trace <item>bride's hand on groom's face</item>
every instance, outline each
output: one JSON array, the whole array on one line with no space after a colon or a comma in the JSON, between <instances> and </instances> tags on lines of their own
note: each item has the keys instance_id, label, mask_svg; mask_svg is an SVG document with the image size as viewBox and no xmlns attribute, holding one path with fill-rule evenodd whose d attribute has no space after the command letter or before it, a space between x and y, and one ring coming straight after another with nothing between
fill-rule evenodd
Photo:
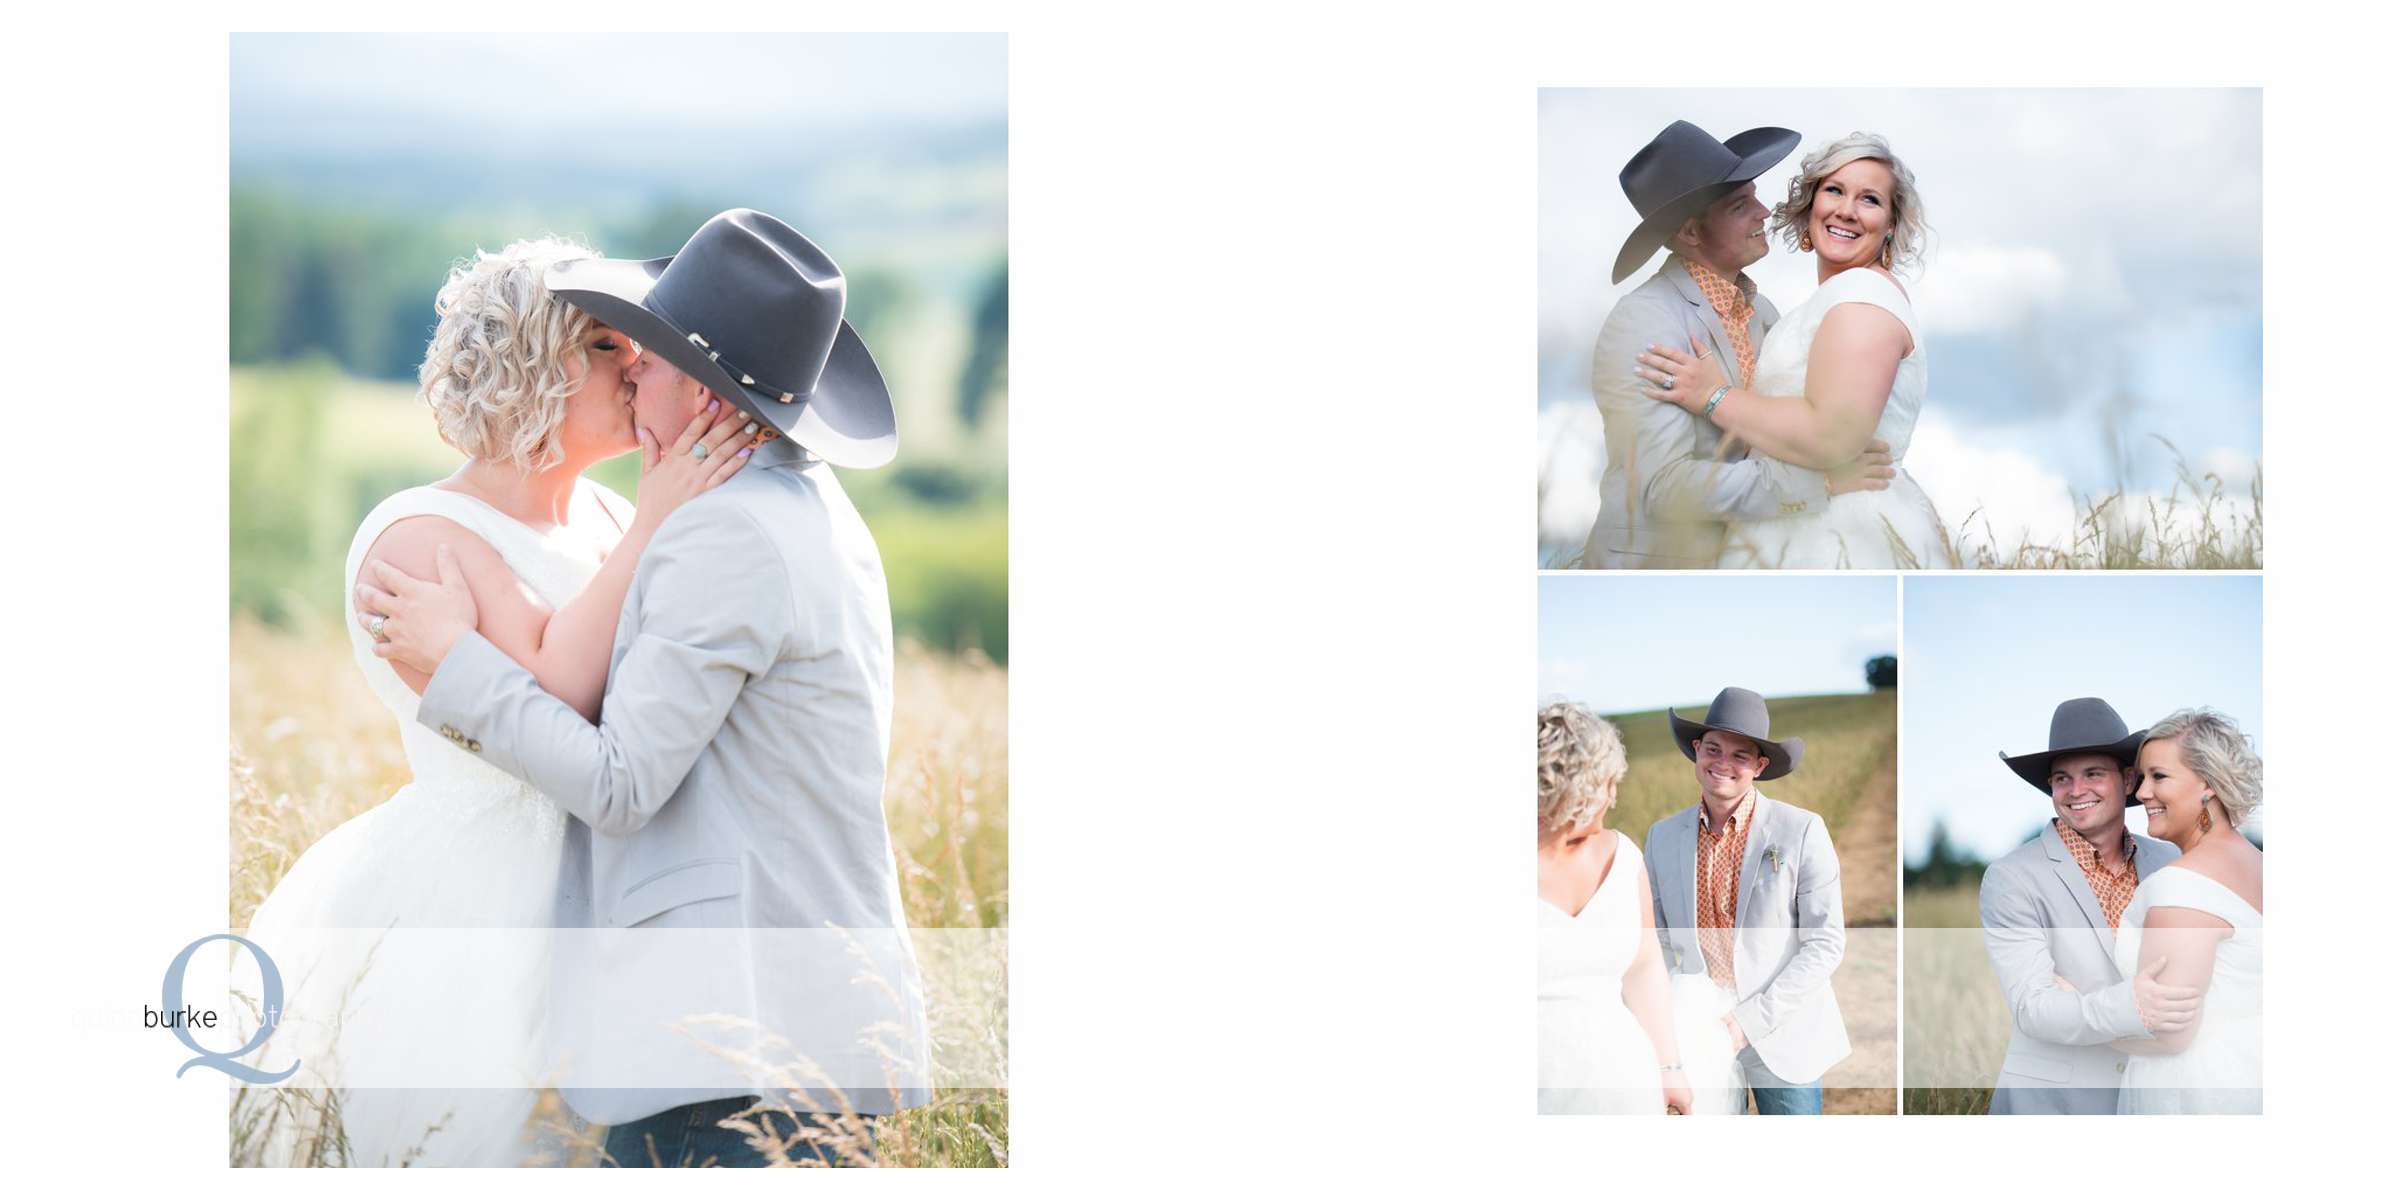
<instances>
[{"instance_id":1,"label":"bride's hand on groom's face","mask_svg":"<svg viewBox=\"0 0 2400 1200\"><path fill-rule=\"evenodd\" d=\"M1674 404L1697 415L1706 405L1709 397L1728 381L1717 356L1694 338L1689 350L1654 344L1636 358L1635 375L1647 398Z\"/></svg>"},{"instance_id":2,"label":"bride's hand on groom's face","mask_svg":"<svg viewBox=\"0 0 2400 1200\"><path fill-rule=\"evenodd\" d=\"M662 451L645 430L636 430L642 449L642 470L638 494L637 521L646 521L653 530L682 503L725 481L747 463L755 447L776 433L765 429L734 406L713 398L690 422L672 446Z\"/></svg>"},{"instance_id":3,"label":"bride's hand on groom's face","mask_svg":"<svg viewBox=\"0 0 2400 1200\"><path fill-rule=\"evenodd\" d=\"M358 620L376 640L374 650L378 657L397 662L430 676L455 643L478 624L477 606L455 555L447 544L436 548L437 581L420 580L380 560L368 559L364 572L374 581L357 586Z\"/></svg>"}]
</instances>

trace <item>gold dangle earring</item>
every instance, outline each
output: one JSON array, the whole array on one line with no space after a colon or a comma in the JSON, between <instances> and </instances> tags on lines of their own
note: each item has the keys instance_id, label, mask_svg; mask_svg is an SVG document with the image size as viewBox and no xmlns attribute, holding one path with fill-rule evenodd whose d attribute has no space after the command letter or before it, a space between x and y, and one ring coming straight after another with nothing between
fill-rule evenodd
<instances>
[{"instance_id":1,"label":"gold dangle earring","mask_svg":"<svg viewBox=\"0 0 2400 1200\"><path fill-rule=\"evenodd\" d=\"M1888 236L1882 248L1882 264L1888 271L1892 264L1892 240Z\"/></svg>"},{"instance_id":2,"label":"gold dangle earring","mask_svg":"<svg viewBox=\"0 0 2400 1200\"><path fill-rule=\"evenodd\" d=\"M1808 233L1804 231L1800 237L1799 248L1804 252L1813 252L1813 247L1812 241Z\"/></svg>"},{"instance_id":3,"label":"gold dangle earring","mask_svg":"<svg viewBox=\"0 0 2400 1200\"><path fill-rule=\"evenodd\" d=\"M2199 818L2199 824L2200 832L2205 835L2211 832L2213 824L2207 810L2207 805L2213 798L2213 793L2204 795L2202 811Z\"/></svg>"}]
</instances>

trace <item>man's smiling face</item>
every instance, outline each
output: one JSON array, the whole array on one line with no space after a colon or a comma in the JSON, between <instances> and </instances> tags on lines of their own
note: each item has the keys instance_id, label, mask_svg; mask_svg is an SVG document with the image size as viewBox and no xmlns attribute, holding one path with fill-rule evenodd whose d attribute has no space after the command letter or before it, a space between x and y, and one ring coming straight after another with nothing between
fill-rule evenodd
<instances>
[{"instance_id":1,"label":"man's smiling face","mask_svg":"<svg viewBox=\"0 0 2400 1200\"><path fill-rule=\"evenodd\" d=\"M1737 803L1751 790L1758 775L1768 763L1756 743L1747 738L1717 730L1708 730L1695 744L1695 774L1704 796L1726 805Z\"/></svg>"},{"instance_id":2,"label":"man's smiling face","mask_svg":"<svg viewBox=\"0 0 2400 1200\"><path fill-rule=\"evenodd\" d=\"M2056 814L2071 828L2096 844L2113 837L2123 827L2128 770L2111 755L2099 753L2061 755L2051 762L2049 783Z\"/></svg>"},{"instance_id":3,"label":"man's smiling face","mask_svg":"<svg viewBox=\"0 0 2400 1200\"><path fill-rule=\"evenodd\" d=\"M1672 239L1676 250L1729 277L1766 256L1768 246L1765 231L1769 210L1758 200L1755 183L1745 183L1688 221Z\"/></svg>"}]
</instances>

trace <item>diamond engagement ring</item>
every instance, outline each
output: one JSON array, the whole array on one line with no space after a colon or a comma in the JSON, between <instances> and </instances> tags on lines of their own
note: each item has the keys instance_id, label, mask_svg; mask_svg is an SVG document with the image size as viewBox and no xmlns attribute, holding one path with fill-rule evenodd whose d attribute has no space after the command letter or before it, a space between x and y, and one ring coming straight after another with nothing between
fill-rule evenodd
<instances>
[{"instance_id":1,"label":"diamond engagement ring","mask_svg":"<svg viewBox=\"0 0 2400 1200\"><path fill-rule=\"evenodd\" d=\"M368 622L367 629L373 639L379 641L384 640L383 630L388 618L382 615L377 615Z\"/></svg>"},{"instance_id":2,"label":"diamond engagement ring","mask_svg":"<svg viewBox=\"0 0 2400 1200\"><path fill-rule=\"evenodd\" d=\"M1670 374L1662 375L1662 387L1672 390L1675 385L1675 377Z\"/></svg>"},{"instance_id":3,"label":"diamond engagement ring","mask_svg":"<svg viewBox=\"0 0 2400 1200\"><path fill-rule=\"evenodd\" d=\"M696 443L692 449L691 456L696 460L706 460L710 454L709 448L703 443Z\"/></svg>"}]
</instances>

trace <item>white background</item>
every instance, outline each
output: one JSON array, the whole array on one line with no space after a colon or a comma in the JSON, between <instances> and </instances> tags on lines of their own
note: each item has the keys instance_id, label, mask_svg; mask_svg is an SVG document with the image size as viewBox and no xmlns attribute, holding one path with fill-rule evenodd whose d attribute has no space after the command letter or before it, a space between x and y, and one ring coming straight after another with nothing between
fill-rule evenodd
<instances>
[{"instance_id":1,"label":"white background","mask_svg":"<svg viewBox=\"0 0 2400 1200\"><path fill-rule=\"evenodd\" d=\"M2382 83L2389 44L2302 2L2217 19L2188 4L2127 18L2099 5L1631 7L1586 3L1536 11L1495 4L1412 23L1384 6L814 8L733 4L668 12L744 26L1012 28L1013 1144L1016 1167L989 1185L1047 1195L1062 1182L1191 1193L1278 1183L1592 1194L1633 1190L1867 1194L2033 1189L2258 1191L2308 1178L2355 1186L2390 1090L2388 941L2379 932L2391 846L2389 611L2391 142ZM1694 83L1711 74L1753 83L2266 85L2268 451L2267 724L2276 729L2275 970L2266 1119L2171 1123L1866 1118L1739 1125L1534 1119L1523 719L1535 664L1533 528L1535 87ZM223 1173L222 1080L171 1076L178 1046L128 1028L175 949L223 921L225 876L225 40L148 14L78 5L54 28L12 27L6 86L9 404L4 605L8 897L20 934L6 950L11 1177L156 1177L181 1191L322 1186ZM654 6L582 5L507 17L489 3L377 10L437 27L611 27L662 16ZM249 27L321 23L324 7L260 5ZM652 1187L551 1174L510 1188ZM2071 218L2073 194L2024 197Z\"/></svg>"}]
</instances>

